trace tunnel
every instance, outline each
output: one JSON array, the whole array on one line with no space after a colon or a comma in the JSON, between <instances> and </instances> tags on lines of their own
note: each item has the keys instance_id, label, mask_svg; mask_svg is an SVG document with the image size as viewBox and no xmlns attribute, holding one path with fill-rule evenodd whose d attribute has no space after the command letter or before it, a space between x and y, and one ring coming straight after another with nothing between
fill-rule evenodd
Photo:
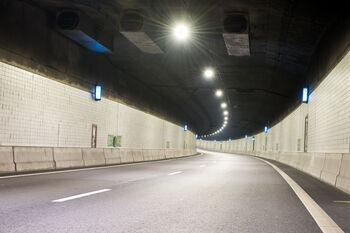
<instances>
[{"instance_id":1,"label":"tunnel","mask_svg":"<svg viewBox=\"0 0 350 233\"><path fill-rule=\"evenodd\" d=\"M64 232L75 233L107 232L126 233L214 233L218 232L253 233L277 233L350 232L350 8L347 1L253 0L0 0L0 233Z\"/></svg>"}]
</instances>

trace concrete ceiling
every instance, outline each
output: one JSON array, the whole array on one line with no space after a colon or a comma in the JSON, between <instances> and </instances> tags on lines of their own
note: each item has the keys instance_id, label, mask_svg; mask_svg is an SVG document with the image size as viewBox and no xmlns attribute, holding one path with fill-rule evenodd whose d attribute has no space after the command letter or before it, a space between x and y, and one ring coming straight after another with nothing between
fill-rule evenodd
<instances>
[{"instance_id":1,"label":"concrete ceiling","mask_svg":"<svg viewBox=\"0 0 350 233\"><path fill-rule=\"evenodd\" d=\"M289 108L297 102L303 86L307 84L307 76L309 65L320 42L332 25L339 20L338 11L343 6L334 2L317 1L237 0L131 0L118 1L98 0L76 0L72 1L48 0L31 0L26 2L50 11L57 9L71 8L78 9L85 13L99 25L101 25L113 34L113 53L106 55L113 66L127 74L129 78L142 82L145 91L151 89L167 101L169 107L175 105L185 115L183 122L200 135L211 133L221 127L223 120L222 110L219 105L223 101L227 101L230 114L228 127L214 139L236 138L262 130L265 125L274 123ZM231 11L247 13L249 21L250 56L239 57L228 55L223 38L223 20L226 13ZM118 31L120 15L125 9L136 9L142 11L145 16L145 32L162 50L163 54L152 54L144 53ZM170 31L171 27L177 20L186 21L192 25L193 31L192 38L183 45L173 40ZM209 66L215 69L216 77L210 81L204 79L202 73L204 68ZM214 92L218 88L223 88L225 95L221 100L215 97ZM137 100L141 103L150 101L143 95ZM162 110L167 111L166 104Z\"/></svg>"}]
</instances>

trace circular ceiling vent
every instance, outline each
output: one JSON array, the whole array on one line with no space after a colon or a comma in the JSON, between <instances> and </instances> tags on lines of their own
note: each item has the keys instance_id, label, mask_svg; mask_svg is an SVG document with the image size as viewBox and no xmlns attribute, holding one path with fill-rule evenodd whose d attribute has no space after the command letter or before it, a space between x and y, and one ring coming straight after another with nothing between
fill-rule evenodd
<instances>
[{"instance_id":1,"label":"circular ceiling vent","mask_svg":"<svg viewBox=\"0 0 350 233\"><path fill-rule=\"evenodd\" d=\"M137 11L132 10L128 10L123 13L120 20L120 26L121 30L126 31L140 31L143 27L144 20L142 15Z\"/></svg>"},{"instance_id":2,"label":"circular ceiling vent","mask_svg":"<svg viewBox=\"0 0 350 233\"><path fill-rule=\"evenodd\" d=\"M225 32L230 33L242 33L246 31L248 27L248 23L246 18L244 15L238 14L231 14L226 17L223 23Z\"/></svg>"},{"instance_id":3,"label":"circular ceiling vent","mask_svg":"<svg viewBox=\"0 0 350 233\"><path fill-rule=\"evenodd\" d=\"M75 11L61 11L57 16L57 24L60 29L67 30L72 30L76 28L78 26L79 22L79 14Z\"/></svg>"}]
</instances>

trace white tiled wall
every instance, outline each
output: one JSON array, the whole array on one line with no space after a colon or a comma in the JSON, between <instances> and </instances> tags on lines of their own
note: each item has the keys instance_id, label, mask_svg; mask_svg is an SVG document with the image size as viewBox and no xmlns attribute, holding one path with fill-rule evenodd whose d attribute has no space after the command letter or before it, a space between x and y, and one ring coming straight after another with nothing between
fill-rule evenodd
<instances>
[{"instance_id":1,"label":"white tiled wall","mask_svg":"<svg viewBox=\"0 0 350 233\"><path fill-rule=\"evenodd\" d=\"M170 141L170 149L183 149L185 141L188 146L194 147L195 142L193 132L183 132L183 128L146 113L104 98L97 102L93 100L90 93L69 86L26 71L4 63L0 63L0 146L6 145L17 146L89 147L90 148L92 124L97 124L97 147L107 147L107 140L108 134L122 136L122 146L124 147L156 149L165 148L166 141Z\"/></svg>"},{"instance_id":2,"label":"white tiled wall","mask_svg":"<svg viewBox=\"0 0 350 233\"><path fill-rule=\"evenodd\" d=\"M268 133L263 132L255 135L255 152L265 152L265 139L267 136L267 143L266 152L300 152L304 151L305 116L308 116L308 152L350 153L350 51L336 66L327 76L321 84L311 93L308 104L302 104L282 121L270 129ZM242 139L229 142L233 146L227 151L238 152L243 152L247 151L241 146ZM197 145L202 148L214 147L214 142L197 141ZM249 146L248 152L252 150L252 146ZM247 140L251 141L251 137Z\"/></svg>"}]
</instances>

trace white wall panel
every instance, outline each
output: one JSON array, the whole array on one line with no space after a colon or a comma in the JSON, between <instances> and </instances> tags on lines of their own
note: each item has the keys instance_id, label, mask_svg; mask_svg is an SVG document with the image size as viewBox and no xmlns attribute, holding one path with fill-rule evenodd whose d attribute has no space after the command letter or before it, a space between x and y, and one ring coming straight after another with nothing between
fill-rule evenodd
<instances>
[{"instance_id":1,"label":"white wall panel","mask_svg":"<svg viewBox=\"0 0 350 233\"><path fill-rule=\"evenodd\" d=\"M308 152L350 153L350 51L335 67L311 94L308 104L302 104L280 122L276 125L272 127L268 133L262 132L256 135L255 148L256 152L304 152L305 117L308 116L308 129L307 146ZM243 138L232 141L232 152L244 152L245 148L242 142ZM252 144L250 145L246 148L252 148Z\"/></svg>"},{"instance_id":2,"label":"white wall panel","mask_svg":"<svg viewBox=\"0 0 350 233\"><path fill-rule=\"evenodd\" d=\"M64 147L91 147L91 139L92 124L97 124L97 147L107 147L107 139L108 135L122 136L122 147L139 148L149 149L154 148L166 148L166 141L170 142L170 149L183 149L185 143L188 149L195 147L194 135L190 131L184 132L183 128L149 114L140 111L114 101L104 98L100 101L94 101L89 93L26 71L4 63L0 63L0 146L41 146Z\"/></svg>"}]
</instances>

